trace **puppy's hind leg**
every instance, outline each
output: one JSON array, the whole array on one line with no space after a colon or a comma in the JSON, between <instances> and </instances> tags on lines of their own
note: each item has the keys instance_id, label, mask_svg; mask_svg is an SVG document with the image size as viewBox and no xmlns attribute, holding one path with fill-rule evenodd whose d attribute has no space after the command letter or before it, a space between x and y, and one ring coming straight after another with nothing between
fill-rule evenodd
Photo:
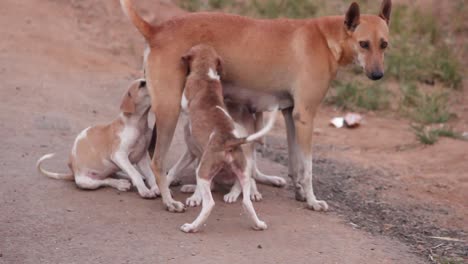
<instances>
[{"instance_id":1,"label":"puppy's hind leg","mask_svg":"<svg viewBox=\"0 0 468 264\"><path fill-rule=\"evenodd\" d=\"M251 161L248 160L246 168L244 172L243 172L234 165L232 165L232 168L239 180L242 187L243 195L243 204L244 208L247 212L251 219L254 224L252 229L259 230L267 230L267 224L259 219L256 213L250 198L251 188L251 181L250 177L251 167Z\"/></svg>"},{"instance_id":2,"label":"puppy's hind leg","mask_svg":"<svg viewBox=\"0 0 468 264\"><path fill-rule=\"evenodd\" d=\"M213 177L220 169L214 169L213 166L214 163L208 159L202 160L197 169L197 187L194 196L198 191L202 198L202 209L200 213L195 220L191 224L187 223L181 226L180 230L186 233L191 233L199 231L200 227L205 223L214 207L215 203L212 196L211 189L211 182Z\"/></svg>"},{"instance_id":3,"label":"puppy's hind leg","mask_svg":"<svg viewBox=\"0 0 468 264\"><path fill-rule=\"evenodd\" d=\"M286 185L286 181L284 178L277 176L269 175L262 173L259 169L257 165L256 152L257 151L253 150L253 160L252 175L254 179L260 183L273 186L276 187L283 187Z\"/></svg>"},{"instance_id":4,"label":"puppy's hind leg","mask_svg":"<svg viewBox=\"0 0 468 264\"><path fill-rule=\"evenodd\" d=\"M92 190L97 189L101 187L112 187L119 190L120 191L128 191L131 187L131 183L127 180L123 179L119 179L107 178L102 180L94 179L86 175L79 173L75 175L75 182L78 187L82 189Z\"/></svg>"}]
</instances>

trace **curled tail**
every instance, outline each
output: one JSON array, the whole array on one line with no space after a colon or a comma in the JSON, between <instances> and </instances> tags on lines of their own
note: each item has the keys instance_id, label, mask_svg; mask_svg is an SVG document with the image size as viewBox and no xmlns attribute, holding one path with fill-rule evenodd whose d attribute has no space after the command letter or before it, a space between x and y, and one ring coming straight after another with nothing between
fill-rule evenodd
<instances>
[{"instance_id":1,"label":"curled tail","mask_svg":"<svg viewBox=\"0 0 468 264\"><path fill-rule=\"evenodd\" d=\"M144 37L147 41L148 41L154 33L154 29L153 26L144 20L143 20L141 16L139 16L131 1L132 0L120 0L121 6L124 12L130 19L135 26Z\"/></svg>"},{"instance_id":2,"label":"curled tail","mask_svg":"<svg viewBox=\"0 0 468 264\"><path fill-rule=\"evenodd\" d=\"M225 147L226 149L230 149L238 146L244 144L250 143L259 139L265 135L272 129L275 122L278 111L278 107L276 106L272 113L270 115L266 125L260 130L257 132L246 137L234 139L235 140L230 140L226 142Z\"/></svg>"},{"instance_id":3,"label":"curled tail","mask_svg":"<svg viewBox=\"0 0 468 264\"><path fill-rule=\"evenodd\" d=\"M50 153L52 154L47 154L43 156L37 161L36 166L38 172L46 176L54 179L63 180L74 180L74 176L73 173L56 173L48 171L42 168L42 162L55 156L55 153Z\"/></svg>"}]
</instances>

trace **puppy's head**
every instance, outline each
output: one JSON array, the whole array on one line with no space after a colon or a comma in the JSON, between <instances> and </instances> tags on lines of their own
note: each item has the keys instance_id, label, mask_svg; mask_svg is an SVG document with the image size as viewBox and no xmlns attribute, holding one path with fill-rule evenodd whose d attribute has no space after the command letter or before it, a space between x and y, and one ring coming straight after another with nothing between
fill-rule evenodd
<instances>
[{"instance_id":1,"label":"puppy's head","mask_svg":"<svg viewBox=\"0 0 468 264\"><path fill-rule=\"evenodd\" d=\"M392 5L391 0L383 0L381 6L379 15L361 15L358 3L352 3L345 16L344 28L349 38L351 48L354 54L354 61L363 68L368 78L372 80L380 80L384 75L384 53L388 46L389 38L389 24Z\"/></svg>"},{"instance_id":2,"label":"puppy's head","mask_svg":"<svg viewBox=\"0 0 468 264\"><path fill-rule=\"evenodd\" d=\"M130 114L139 113L147 110L151 106L150 97L146 86L146 82L144 79L134 80L124 95L120 108L124 114Z\"/></svg>"},{"instance_id":3,"label":"puppy's head","mask_svg":"<svg viewBox=\"0 0 468 264\"><path fill-rule=\"evenodd\" d=\"M206 78L216 80L220 80L220 76L224 76L223 67L223 62L220 56L216 52L213 47L204 44L200 44L193 47L184 55L181 58L182 63L186 69L188 75L195 75L201 78Z\"/></svg>"}]
</instances>

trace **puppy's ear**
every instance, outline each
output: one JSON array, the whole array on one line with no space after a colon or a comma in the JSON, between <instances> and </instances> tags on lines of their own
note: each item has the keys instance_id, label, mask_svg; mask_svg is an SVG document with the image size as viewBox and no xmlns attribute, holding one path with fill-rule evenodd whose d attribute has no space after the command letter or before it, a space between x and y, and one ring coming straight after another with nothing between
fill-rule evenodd
<instances>
[{"instance_id":1,"label":"puppy's ear","mask_svg":"<svg viewBox=\"0 0 468 264\"><path fill-rule=\"evenodd\" d=\"M136 107L130 92L128 92L124 95L120 108L121 112L125 113L126 114L131 114L135 113L136 109Z\"/></svg>"},{"instance_id":2,"label":"puppy's ear","mask_svg":"<svg viewBox=\"0 0 468 264\"><path fill-rule=\"evenodd\" d=\"M190 72L190 69L191 63L193 59L193 55L191 53L187 53L181 57L181 63L186 71L187 76Z\"/></svg>"},{"instance_id":3,"label":"puppy's ear","mask_svg":"<svg viewBox=\"0 0 468 264\"><path fill-rule=\"evenodd\" d=\"M216 70L219 76L224 77L225 74L224 69L224 62L219 56L217 59L216 66Z\"/></svg>"},{"instance_id":4,"label":"puppy's ear","mask_svg":"<svg viewBox=\"0 0 468 264\"><path fill-rule=\"evenodd\" d=\"M344 22L346 30L350 32L354 32L354 31L359 24L360 22L360 12L359 5L355 2L353 2L350 6L345 16L345 20Z\"/></svg>"},{"instance_id":5,"label":"puppy's ear","mask_svg":"<svg viewBox=\"0 0 468 264\"><path fill-rule=\"evenodd\" d=\"M379 18L380 17L385 20L387 24L389 24L392 7L392 3L391 0L383 0L383 1L381 5L381 9L379 14Z\"/></svg>"}]
</instances>

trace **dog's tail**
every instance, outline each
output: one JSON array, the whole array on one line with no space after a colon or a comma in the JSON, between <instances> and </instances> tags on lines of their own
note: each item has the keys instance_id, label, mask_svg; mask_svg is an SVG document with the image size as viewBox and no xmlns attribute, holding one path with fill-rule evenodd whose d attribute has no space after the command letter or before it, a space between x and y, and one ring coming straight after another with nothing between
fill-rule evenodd
<instances>
[{"instance_id":1,"label":"dog's tail","mask_svg":"<svg viewBox=\"0 0 468 264\"><path fill-rule=\"evenodd\" d=\"M137 12L134 6L133 5L131 0L120 0L121 6L124 12L130 19L135 26L144 37L147 41L149 40L154 33L154 27L143 19Z\"/></svg>"},{"instance_id":2,"label":"dog's tail","mask_svg":"<svg viewBox=\"0 0 468 264\"><path fill-rule=\"evenodd\" d=\"M246 137L239 138L232 140L228 140L225 145L226 150L227 149L231 149L240 145L250 143L259 139L267 134L273 127L276 120L276 118L278 111L278 106L276 106L272 113L270 115L266 125L260 130L257 132Z\"/></svg>"},{"instance_id":3,"label":"dog's tail","mask_svg":"<svg viewBox=\"0 0 468 264\"><path fill-rule=\"evenodd\" d=\"M36 167L39 172L40 173L46 176L54 179L63 180L72 180L75 178L74 177L73 173L56 173L48 171L42 168L42 162L55 156L55 153L50 153L52 154L47 154L43 156L37 161L36 166Z\"/></svg>"}]
</instances>

